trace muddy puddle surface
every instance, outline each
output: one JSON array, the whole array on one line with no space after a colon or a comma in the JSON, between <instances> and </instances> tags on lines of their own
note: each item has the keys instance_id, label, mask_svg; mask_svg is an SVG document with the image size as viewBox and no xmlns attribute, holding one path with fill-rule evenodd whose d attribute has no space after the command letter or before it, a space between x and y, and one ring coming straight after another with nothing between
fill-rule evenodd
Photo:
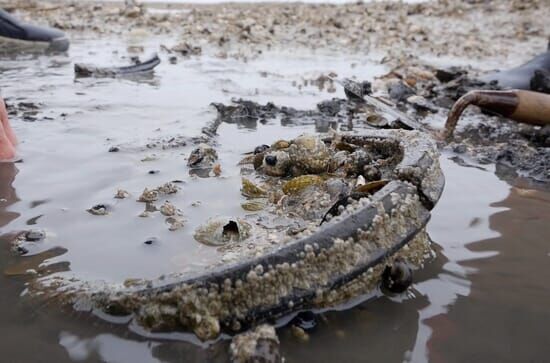
<instances>
[{"instance_id":1,"label":"muddy puddle surface","mask_svg":"<svg viewBox=\"0 0 550 363\"><path fill-rule=\"evenodd\" d=\"M144 56L158 50L159 39L118 41L75 39L69 56L27 56L1 59L2 92L8 104L37 103L37 111L11 118L20 142L21 163L0 165L1 210L0 287L0 347L11 362L105 361L110 362L226 362L228 341L223 340L209 346L199 346L194 338L180 334L150 335L123 322L111 321L26 297L24 283L29 280L28 270L42 270L46 275L117 284L129 278L153 278L175 271L194 273L207 267L221 258L214 248L197 243L191 235L197 226L215 215L243 216L238 160L255 146L308 132L326 132L332 125L310 122L298 125L279 120L220 125L216 139L222 176L207 178L190 175L185 161L195 144L179 142L200 135L202 128L217 117L211 102L227 103L234 97L312 110L319 101L343 96L343 90L303 82L331 72L367 80L388 71L371 60L328 54L265 54L247 62L203 56L170 63L166 54L153 77L130 79L75 79L72 63L120 64L128 61L127 47L137 42L145 47ZM411 295L397 299L381 296L346 310L324 312L306 342L295 338L288 327L278 329L286 362L383 362L546 361L550 350L547 344L550 292L550 224L550 193L510 186L496 177L493 169L461 166L452 161L452 153L440 157L448 182L427 229L438 248L438 257L417 273ZM160 214L140 219L145 204L136 202L143 189L157 186L176 180L180 191L166 198L182 211L185 227L171 232ZM31 228L46 230L47 239L23 258L10 251L10 234ZM85 210L97 204L108 204L110 214L96 217ZM130 192L128 199L113 199L118 188ZM143 243L154 236L156 244Z\"/></svg>"}]
</instances>

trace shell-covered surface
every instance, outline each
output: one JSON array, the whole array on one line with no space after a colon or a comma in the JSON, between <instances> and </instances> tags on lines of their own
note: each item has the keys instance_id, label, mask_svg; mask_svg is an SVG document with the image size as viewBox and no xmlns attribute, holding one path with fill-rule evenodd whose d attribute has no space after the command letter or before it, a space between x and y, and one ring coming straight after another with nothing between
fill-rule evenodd
<instances>
[{"instance_id":1,"label":"shell-covered surface","mask_svg":"<svg viewBox=\"0 0 550 363\"><path fill-rule=\"evenodd\" d=\"M436 145L421 132L398 130L374 130L361 135L332 133L321 135L302 135L292 140L281 140L257 147L240 163L242 178L240 192L244 216L216 217L215 213L194 230L193 238L206 249L214 249L222 255L219 261L198 272L175 272L154 280L141 280L121 285L108 284L83 286L66 296L74 301L111 314L124 315L131 314L138 324L151 331L182 330L192 331L202 341L216 339L222 332L235 333L267 320L276 318L297 310L329 307L370 292L377 287L386 264L398 255L413 267L419 267L431 254L430 242L423 229L429 218L429 211L439 199L444 181L439 165ZM138 199L153 207L152 202L177 191L177 186L169 183L154 189L146 189ZM166 202L159 207L171 231L186 227L174 204Z\"/></svg>"},{"instance_id":2,"label":"shell-covered surface","mask_svg":"<svg viewBox=\"0 0 550 363\"><path fill-rule=\"evenodd\" d=\"M123 288L106 288L91 295L92 306L111 313L132 314L139 324L152 331L181 329L193 331L201 340L212 340L222 332L238 332L250 326L296 310L333 306L373 290L381 279L385 264L397 256L415 268L432 254L428 237L423 229L429 218L429 212L440 196L444 182L438 162L435 144L420 132L379 130L363 135L332 134L321 136L303 135L286 143L278 142L271 146L258 148L256 155L264 159L251 174L244 161L243 170L248 170L242 186L243 205L250 213L243 218L213 217L195 230L195 239L209 248L216 248L224 254L220 262L197 275L174 274L158 280ZM265 165L265 158L273 153L286 153L290 164L287 172L276 176ZM309 159L298 154L297 150L314 157Z\"/></svg>"}]
</instances>

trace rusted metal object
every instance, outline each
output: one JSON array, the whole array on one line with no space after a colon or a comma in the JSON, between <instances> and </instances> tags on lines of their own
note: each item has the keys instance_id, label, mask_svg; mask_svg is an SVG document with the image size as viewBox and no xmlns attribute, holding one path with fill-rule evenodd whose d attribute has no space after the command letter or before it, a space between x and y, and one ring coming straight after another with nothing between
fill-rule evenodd
<instances>
[{"instance_id":1,"label":"rusted metal object","mask_svg":"<svg viewBox=\"0 0 550 363\"><path fill-rule=\"evenodd\" d=\"M546 125L550 124L550 95L536 92L521 90L495 91L477 90L469 92L458 100L453 106L449 113L442 136L445 140L451 138L461 115L466 108L470 105L474 105L488 111L493 112L519 122L535 125Z\"/></svg>"}]
</instances>

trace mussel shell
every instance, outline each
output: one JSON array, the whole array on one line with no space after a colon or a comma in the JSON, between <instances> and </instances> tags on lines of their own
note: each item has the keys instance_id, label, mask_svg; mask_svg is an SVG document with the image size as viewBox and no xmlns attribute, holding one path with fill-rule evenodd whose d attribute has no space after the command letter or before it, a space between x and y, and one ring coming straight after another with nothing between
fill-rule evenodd
<instances>
[{"instance_id":1,"label":"mussel shell","mask_svg":"<svg viewBox=\"0 0 550 363\"><path fill-rule=\"evenodd\" d=\"M371 114L366 117L366 123L370 126L380 128L386 128L390 126L390 124L388 120L382 116L377 114Z\"/></svg>"},{"instance_id":2,"label":"mussel shell","mask_svg":"<svg viewBox=\"0 0 550 363\"><path fill-rule=\"evenodd\" d=\"M379 180L377 181L373 181L359 186L354 189L354 192L360 193L373 194L384 187L386 185L391 181L389 180Z\"/></svg>"}]
</instances>

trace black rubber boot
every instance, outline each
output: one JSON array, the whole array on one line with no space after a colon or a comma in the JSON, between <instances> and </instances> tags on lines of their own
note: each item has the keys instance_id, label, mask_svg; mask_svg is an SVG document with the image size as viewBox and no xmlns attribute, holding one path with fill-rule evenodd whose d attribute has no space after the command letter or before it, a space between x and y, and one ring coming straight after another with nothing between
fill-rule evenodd
<instances>
[{"instance_id":1,"label":"black rubber boot","mask_svg":"<svg viewBox=\"0 0 550 363\"><path fill-rule=\"evenodd\" d=\"M58 52L63 52L69 49L69 41L65 34L61 31L53 28L43 27L23 23L18 20L5 11L0 8L0 51L14 49L42 50Z\"/></svg>"}]
</instances>

